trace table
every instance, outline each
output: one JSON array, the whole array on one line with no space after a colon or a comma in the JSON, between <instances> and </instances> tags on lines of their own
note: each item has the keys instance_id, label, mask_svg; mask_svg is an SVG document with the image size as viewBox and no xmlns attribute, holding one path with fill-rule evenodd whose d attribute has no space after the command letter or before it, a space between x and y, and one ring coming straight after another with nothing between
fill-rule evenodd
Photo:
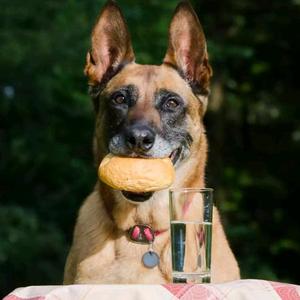
<instances>
[{"instance_id":1,"label":"table","mask_svg":"<svg viewBox=\"0 0 300 300\"><path fill-rule=\"evenodd\" d=\"M16 289L2 300L99 300L137 300L141 299L146 300L174 300L178 299L183 300L195 300L204 299L215 300L220 299L233 300L245 300L256 299L269 300L273 299L280 300L300 300L300 286L297 285L261 280L248 279L219 284L174 284L152 285L84 285L52 286L32 286Z\"/></svg>"}]
</instances>

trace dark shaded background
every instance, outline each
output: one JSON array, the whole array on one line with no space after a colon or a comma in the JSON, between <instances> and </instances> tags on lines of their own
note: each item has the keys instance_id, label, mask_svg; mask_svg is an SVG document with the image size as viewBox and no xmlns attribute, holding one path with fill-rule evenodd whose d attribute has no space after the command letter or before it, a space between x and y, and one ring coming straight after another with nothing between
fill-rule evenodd
<instances>
[{"instance_id":1,"label":"dark shaded background","mask_svg":"<svg viewBox=\"0 0 300 300\"><path fill-rule=\"evenodd\" d=\"M0 155L0 296L19 286L61 283L64 261L67 253L78 208L95 183L96 173L93 164L91 146L94 117L91 102L87 95L86 80L82 73L91 29L103 1L89 0L74 1L2 0L0 14ZM206 32L211 61L215 74L206 122L210 145L210 152L207 175L208 185L215 188L218 205L222 211L227 233L239 261L243 278L261 278L300 284L299 259L300 250L299 209L300 126L299 77L299 0L202 0L193 2ZM160 64L165 52L167 43L167 27L177 0L162 1L156 0L140 1L124 0L119 2L129 23L138 62Z\"/></svg>"}]
</instances>

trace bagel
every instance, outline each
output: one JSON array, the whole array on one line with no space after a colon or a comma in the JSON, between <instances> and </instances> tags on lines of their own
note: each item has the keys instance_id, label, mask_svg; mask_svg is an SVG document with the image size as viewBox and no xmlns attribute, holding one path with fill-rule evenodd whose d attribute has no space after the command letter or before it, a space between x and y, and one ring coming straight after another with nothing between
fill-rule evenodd
<instances>
[{"instance_id":1,"label":"bagel","mask_svg":"<svg viewBox=\"0 0 300 300\"><path fill-rule=\"evenodd\" d=\"M139 158L121 157L108 154L102 161L98 170L98 176L104 183L115 189L120 190L137 193L147 192L151 192L168 188L173 183L175 176L175 171L172 162L170 158Z\"/></svg>"}]
</instances>

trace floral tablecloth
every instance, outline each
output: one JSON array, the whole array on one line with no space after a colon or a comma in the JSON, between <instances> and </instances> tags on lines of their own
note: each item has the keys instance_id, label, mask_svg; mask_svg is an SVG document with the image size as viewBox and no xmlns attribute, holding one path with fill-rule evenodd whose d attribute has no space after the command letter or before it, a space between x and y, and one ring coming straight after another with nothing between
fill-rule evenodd
<instances>
[{"instance_id":1,"label":"floral tablecloth","mask_svg":"<svg viewBox=\"0 0 300 300\"><path fill-rule=\"evenodd\" d=\"M279 299L288 300L300 300L300 286L297 285L250 279L252 280L241 280L220 284L176 284L154 285L80 285L58 286L32 286L16 289L2 300L99 300L106 300L110 299L115 300L156 300L171 299L190 300L207 299L211 300L222 299L248 300L252 299L259 300Z\"/></svg>"}]
</instances>

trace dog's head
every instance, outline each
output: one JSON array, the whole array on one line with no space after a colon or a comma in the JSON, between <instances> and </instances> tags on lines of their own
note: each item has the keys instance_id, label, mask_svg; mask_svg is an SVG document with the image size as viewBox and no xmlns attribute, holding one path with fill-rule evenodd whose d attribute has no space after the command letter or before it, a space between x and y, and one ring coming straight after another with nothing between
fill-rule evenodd
<instances>
[{"instance_id":1,"label":"dog's head","mask_svg":"<svg viewBox=\"0 0 300 300\"><path fill-rule=\"evenodd\" d=\"M177 169L191 154L191 149L199 144L203 131L202 118L205 112L210 78L212 73L209 63L204 33L197 17L189 3L185 1L180 3L177 7L170 25L168 49L162 65L140 65L135 63L135 58L128 30L121 12L114 1L109 1L103 9L92 32L92 50L88 52L85 72L89 79L90 91L94 104L96 113L95 152L97 162L110 152L117 155L135 157L170 157ZM126 197L132 200L141 201L147 200L152 194L135 195L127 193Z\"/></svg>"}]
</instances>

